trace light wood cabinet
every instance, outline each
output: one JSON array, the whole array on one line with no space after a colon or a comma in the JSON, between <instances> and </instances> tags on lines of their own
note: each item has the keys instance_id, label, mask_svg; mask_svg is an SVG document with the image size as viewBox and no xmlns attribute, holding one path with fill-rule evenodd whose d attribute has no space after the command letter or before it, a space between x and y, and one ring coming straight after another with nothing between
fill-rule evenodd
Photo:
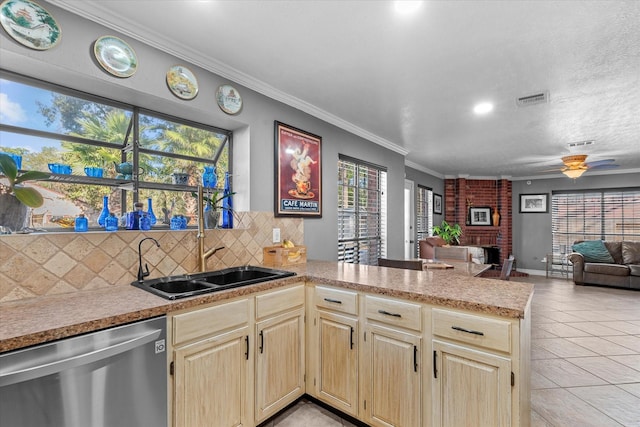
<instances>
[{"instance_id":1,"label":"light wood cabinet","mask_svg":"<svg viewBox=\"0 0 640 427\"><path fill-rule=\"evenodd\" d=\"M421 427L422 379L421 357L422 353L422 305L414 303L370 295L365 295L363 312L365 321L363 340L364 344L362 363L361 383L363 398L363 407L364 421L372 426Z\"/></svg>"},{"instance_id":2,"label":"light wood cabinet","mask_svg":"<svg viewBox=\"0 0 640 427\"><path fill-rule=\"evenodd\" d=\"M511 360L508 358L462 346L440 341L433 340L434 360L434 377L432 381L433 407L433 427L450 426L506 427L511 425Z\"/></svg>"},{"instance_id":3,"label":"light wood cabinet","mask_svg":"<svg viewBox=\"0 0 640 427\"><path fill-rule=\"evenodd\" d=\"M275 292L256 297L256 310L259 320L256 324L256 342L255 401L256 405L255 412L256 424L263 421L297 399L305 393L305 330L304 285Z\"/></svg>"},{"instance_id":4,"label":"light wood cabinet","mask_svg":"<svg viewBox=\"0 0 640 427\"><path fill-rule=\"evenodd\" d=\"M247 327L201 341L175 350L174 384L174 426L193 427L235 427L252 425L248 419L246 407L251 402L247 395L248 385L248 366L249 362L248 345L249 328Z\"/></svg>"},{"instance_id":5,"label":"light wood cabinet","mask_svg":"<svg viewBox=\"0 0 640 427\"><path fill-rule=\"evenodd\" d=\"M527 427L530 423L529 348L530 315L528 310L523 319L514 319L483 313L440 307L325 285L296 283L290 286L170 314L168 340L171 345L170 417L173 427L234 427L258 425L306 393L372 426L390 427L455 426Z\"/></svg>"},{"instance_id":6,"label":"light wood cabinet","mask_svg":"<svg viewBox=\"0 0 640 427\"><path fill-rule=\"evenodd\" d=\"M313 380L311 386L306 389L308 393L347 414L357 417L358 413L358 402L359 322L357 316L357 293L317 285L312 302L314 310L312 312L313 324L310 330L310 336L309 359L313 365L310 370L310 376Z\"/></svg>"},{"instance_id":7,"label":"light wood cabinet","mask_svg":"<svg viewBox=\"0 0 640 427\"><path fill-rule=\"evenodd\" d=\"M173 382L170 386L173 404L172 417L174 427L236 427L253 425L252 398L252 383L251 378L253 358L250 349L251 329L249 325L249 315L250 301L245 299L221 304L170 316L170 333L173 351L172 374Z\"/></svg>"},{"instance_id":8,"label":"light wood cabinet","mask_svg":"<svg viewBox=\"0 0 640 427\"><path fill-rule=\"evenodd\" d=\"M431 382L432 398L432 418L434 427L468 425L498 427L519 426L524 427L530 425L529 380L530 376L529 357L529 316L519 320L434 307L431 311L432 350L433 354Z\"/></svg>"}]
</instances>

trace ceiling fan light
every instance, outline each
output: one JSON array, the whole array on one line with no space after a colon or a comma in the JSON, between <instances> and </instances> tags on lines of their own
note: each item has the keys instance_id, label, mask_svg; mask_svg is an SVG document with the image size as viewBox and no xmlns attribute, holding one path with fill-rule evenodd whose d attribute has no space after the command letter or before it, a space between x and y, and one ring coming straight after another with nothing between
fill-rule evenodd
<instances>
[{"instance_id":1,"label":"ceiling fan light","mask_svg":"<svg viewBox=\"0 0 640 427\"><path fill-rule=\"evenodd\" d=\"M570 169L562 171L562 173L566 175L568 177L574 179L579 178L585 171L586 173L586 168L584 169Z\"/></svg>"}]
</instances>

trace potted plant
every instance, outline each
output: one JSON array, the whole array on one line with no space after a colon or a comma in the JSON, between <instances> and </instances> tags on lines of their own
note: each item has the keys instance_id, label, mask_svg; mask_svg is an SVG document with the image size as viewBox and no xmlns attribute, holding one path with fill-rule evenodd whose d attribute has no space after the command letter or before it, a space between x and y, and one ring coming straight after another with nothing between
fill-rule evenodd
<instances>
[{"instance_id":1,"label":"potted plant","mask_svg":"<svg viewBox=\"0 0 640 427\"><path fill-rule=\"evenodd\" d=\"M8 182L8 184L0 183L0 197L2 209L0 212L0 225L7 227L13 231L23 229L26 222L28 208L34 208L42 206L44 201L42 195L34 188L22 185L28 181L47 179L51 174L37 171L29 171L19 174L17 166L14 160L9 156L5 154L0 154L0 173Z\"/></svg>"},{"instance_id":2,"label":"potted plant","mask_svg":"<svg viewBox=\"0 0 640 427\"><path fill-rule=\"evenodd\" d=\"M444 220L443 220L440 226L434 226L433 231L434 235L440 236L448 245L460 244L460 238L462 234L462 230L459 224L455 224L451 225Z\"/></svg>"},{"instance_id":3,"label":"potted plant","mask_svg":"<svg viewBox=\"0 0 640 427\"><path fill-rule=\"evenodd\" d=\"M212 229L217 228L219 221L221 211L228 209L223 206L223 201L236 193L234 192L222 195L220 191L214 190L211 194L211 196L203 195L204 207L204 223L205 229ZM198 197L196 193L192 192L192 196L196 198Z\"/></svg>"}]
</instances>

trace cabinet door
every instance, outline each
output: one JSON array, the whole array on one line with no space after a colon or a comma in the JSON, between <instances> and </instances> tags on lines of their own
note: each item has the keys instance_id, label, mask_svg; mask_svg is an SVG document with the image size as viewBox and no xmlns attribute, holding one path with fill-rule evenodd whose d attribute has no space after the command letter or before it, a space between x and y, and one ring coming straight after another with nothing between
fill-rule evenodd
<instances>
[{"instance_id":1,"label":"cabinet door","mask_svg":"<svg viewBox=\"0 0 640 427\"><path fill-rule=\"evenodd\" d=\"M305 390L304 379L305 366L304 327L304 307L290 312L266 319L256 324L257 331L256 340L257 349L256 358L256 421L259 423L287 405L303 394Z\"/></svg>"},{"instance_id":2,"label":"cabinet door","mask_svg":"<svg viewBox=\"0 0 640 427\"><path fill-rule=\"evenodd\" d=\"M364 402L365 421L372 426L420 427L421 379L421 370L419 365L421 344L421 337L415 335L396 330L375 325L367 325L365 329L364 382Z\"/></svg>"},{"instance_id":3,"label":"cabinet door","mask_svg":"<svg viewBox=\"0 0 640 427\"><path fill-rule=\"evenodd\" d=\"M200 341L174 350L174 427L216 427L249 426L247 406L251 400L248 384L249 352L249 326Z\"/></svg>"},{"instance_id":4,"label":"cabinet door","mask_svg":"<svg viewBox=\"0 0 640 427\"><path fill-rule=\"evenodd\" d=\"M317 342L317 364L315 375L317 397L339 410L353 416L357 416L357 395L358 387L357 378L358 350L357 342L358 332L357 327L359 322L354 318L321 311L318 311L316 324Z\"/></svg>"},{"instance_id":5,"label":"cabinet door","mask_svg":"<svg viewBox=\"0 0 640 427\"><path fill-rule=\"evenodd\" d=\"M433 379L433 408L434 426L460 426L471 425L481 427L508 427L511 423L511 361L507 358L461 346L434 340L433 345L434 354Z\"/></svg>"}]
</instances>

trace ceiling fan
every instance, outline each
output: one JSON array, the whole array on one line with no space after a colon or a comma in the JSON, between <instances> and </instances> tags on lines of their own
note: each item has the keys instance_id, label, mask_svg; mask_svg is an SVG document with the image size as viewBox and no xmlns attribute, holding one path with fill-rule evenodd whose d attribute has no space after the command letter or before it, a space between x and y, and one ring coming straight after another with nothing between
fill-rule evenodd
<instances>
[{"instance_id":1,"label":"ceiling fan","mask_svg":"<svg viewBox=\"0 0 640 427\"><path fill-rule=\"evenodd\" d=\"M567 176L574 179L579 177L588 170L599 169L611 169L619 167L613 163L615 159L607 159L586 163L587 155L580 154L578 155L571 155L562 157L563 166L562 167L546 171L544 172L560 171Z\"/></svg>"}]
</instances>

